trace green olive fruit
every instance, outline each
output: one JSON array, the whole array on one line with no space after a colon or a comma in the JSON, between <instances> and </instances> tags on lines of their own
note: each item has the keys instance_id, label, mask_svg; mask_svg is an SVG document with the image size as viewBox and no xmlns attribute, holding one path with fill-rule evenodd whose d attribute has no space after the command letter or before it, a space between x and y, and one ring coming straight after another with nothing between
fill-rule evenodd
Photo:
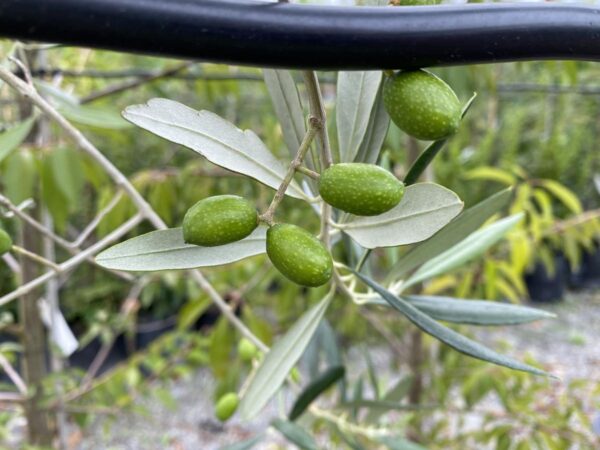
<instances>
[{"instance_id":1,"label":"green olive fruit","mask_svg":"<svg viewBox=\"0 0 600 450\"><path fill-rule=\"evenodd\" d=\"M258 213L252 204L242 197L231 195L221 195L202 199L188 210L184 217L183 224L183 234L185 243L208 247L222 245L240 240L251 234L258 224Z\"/></svg>"},{"instance_id":2,"label":"green olive fruit","mask_svg":"<svg viewBox=\"0 0 600 450\"><path fill-rule=\"evenodd\" d=\"M309 232L295 225L289 224L276 224L268 229L266 243L267 254L274 265L283 275L292 281L303 286L316 287L324 284L331 278L333 264L331 255L319 240Z\"/></svg>"},{"instance_id":3,"label":"green olive fruit","mask_svg":"<svg viewBox=\"0 0 600 450\"><path fill-rule=\"evenodd\" d=\"M330 166L321 175L319 183L319 192L323 200L329 204L341 210L360 216L369 216L378 215L388 211L397 205L402 199L404 192L404 184L391 173L374 164L356 163L341 163Z\"/></svg>"},{"instance_id":4,"label":"green olive fruit","mask_svg":"<svg viewBox=\"0 0 600 450\"><path fill-rule=\"evenodd\" d=\"M8 233L1 228L0 229L0 255L2 255L8 252L12 247L13 243L11 238Z\"/></svg>"},{"instance_id":5,"label":"green olive fruit","mask_svg":"<svg viewBox=\"0 0 600 450\"><path fill-rule=\"evenodd\" d=\"M238 344L238 353L241 359L246 362L252 361L253 358L257 355L258 351L257 347L251 341L246 338L242 338Z\"/></svg>"},{"instance_id":6,"label":"green olive fruit","mask_svg":"<svg viewBox=\"0 0 600 450\"><path fill-rule=\"evenodd\" d=\"M227 421L235 412L239 404L239 398L236 392L229 392L220 397L217 402L215 408L215 416L222 422Z\"/></svg>"},{"instance_id":7,"label":"green olive fruit","mask_svg":"<svg viewBox=\"0 0 600 450\"><path fill-rule=\"evenodd\" d=\"M439 140L447 137L455 133L461 120L461 105L454 91L442 80L429 72L422 70L414 70L412 71L401 71L386 79L383 90L383 98L386 109L394 123L402 130L413 137L423 140Z\"/></svg>"}]
</instances>

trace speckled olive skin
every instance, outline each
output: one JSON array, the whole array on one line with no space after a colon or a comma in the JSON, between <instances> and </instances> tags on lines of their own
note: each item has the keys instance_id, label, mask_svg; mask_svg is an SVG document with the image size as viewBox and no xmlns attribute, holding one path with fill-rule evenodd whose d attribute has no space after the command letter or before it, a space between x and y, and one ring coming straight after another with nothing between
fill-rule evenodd
<instances>
[{"instance_id":1,"label":"speckled olive skin","mask_svg":"<svg viewBox=\"0 0 600 450\"><path fill-rule=\"evenodd\" d=\"M4 230L0 228L0 255L2 255L8 252L11 248L13 244L11 237Z\"/></svg>"},{"instance_id":2,"label":"speckled olive skin","mask_svg":"<svg viewBox=\"0 0 600 450\"><path fill-rule=\"evenodd\" d=\"M422 140L437 140L446 138L456 132L461 119L461 105L455 93L445 82L429 72L421 70L401 71L390 77L384 82L383 97L386 109L394 123L409 135Z\"/></svg>"},{"instance_id":3,"label":"speckled olive skin","mask_svg":"<svg viewBox=\"0 0 600 450\"><path fill-rule=\"evenodd\" d=\"M285 277L298 284L305 286L314 287L322 285L329 281L332 275L333 264L331 255L317 238L304 229L292 224L276 224L267 231L266 247L268 256L273 264Z\"/></svg>"},{"instance_id":4,"label":"speckled olive skin","mask_svg":"<svg viewBox=\"0 0 600 450\"><path fill-rule=\"evenodd\" d=\"M183 221L183 236L186 243L202 246L215 246L222 245L240 240L251 234L258 224L258 214L254 206L244 198L232 195L221 195L204 199L198 202L187 211Z\"/></svg>"},{"instance_id":5,"label":"speckled olive skin","mask_svg":"<svg viewBox=\"0 0 600 450\"><path fill-rule=\"evenodd\" d=\"M215 415L219 420L223 422L229 419L235 412L239 404L239 398L237 394L233 392L229 392L220 397L216 404L215 411Z\"/></svg>"},{"instance_id":6,"label":"speckled olive skin","mask_svg":"<svg viewBox=\"0 0 600 450\"><path fill-rule=\"evenodd\" d=\"M322 173L319 182L319 191L323 200L329 204L341 210L360 216L369 216L378 215L388 211L397 205L402 199L404 192L404 184L391 173L380 167L373 164L357 163L339 163L331 166Z\"/></svg>"}]
</instances>

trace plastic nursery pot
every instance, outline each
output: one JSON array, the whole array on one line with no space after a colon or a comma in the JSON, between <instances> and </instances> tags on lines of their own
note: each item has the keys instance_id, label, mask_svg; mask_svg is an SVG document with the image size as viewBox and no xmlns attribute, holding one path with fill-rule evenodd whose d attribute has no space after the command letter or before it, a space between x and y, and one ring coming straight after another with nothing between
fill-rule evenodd
<instances>
[{"instance_id":1,"label":"plastic nursery pot","mask_svg":"<svg viewBox=\"0 0 600 450\"><path fill-rule=\"evenodd\" d=\"M584 287L591 288L595 288L600 287L600 243L597 243L593 251L584 253L582 258L581 271L581 275Z\"/></svg>"},{"instance_id":2,"label":"plastic nursery pot","mask_svg":"<svg viewBox=\"0 0 600 450\"><path fill-rule=\"evenodd\" d=\"M135 344L136 350L144 349L152 342L165 333L174 330L176 323L176 315L165 319L154 319L144 318L143 316L138 318L138 322L135 334Z\"/></svg>"},{"instance_id":3,"label":"plastic nursery pot","mask_svg":"<svg viewBox=\"0 0 600 450\"><path fill-rule=\"evenodd\" d=\"M98 338L94 338L84 347L79 349L69 356L68 360L71 367L76 367L87 370L96 357L102 347L102 341ZM98 376L109 370L127 359L127 354L122 343L123 337L119 336L113 344L109 353L95 376Z\"/></svg>"},{"instance_id":4,"label":"plastic nursery pot","mask_svg":"<svg viewBox=\"0 0 600 450\"><path fill-rule=\"evenodd\" d=\"M525 282L532 302L543 303L548 303L561 301L564 297L567 283L568 264L563 255L556 255L554 259L555 267L554 273L550 274L544 265L539 262L535 265L533 271L525 275Z\"/></svg>"}]
</instances>

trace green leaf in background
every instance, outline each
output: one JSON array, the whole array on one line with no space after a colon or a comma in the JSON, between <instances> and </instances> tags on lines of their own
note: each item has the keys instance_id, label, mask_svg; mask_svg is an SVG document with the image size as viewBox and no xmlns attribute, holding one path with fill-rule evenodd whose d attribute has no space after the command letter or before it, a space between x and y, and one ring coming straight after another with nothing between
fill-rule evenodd
<instances>
[{"instance_id":1,"label":"green leaf in background","mask_svg":"<svg viewBox=\"0 0 600 450\"><path fill-rule=\"evenodd\" d=\"M512 358L500 354L472 340L437 322L429 316L416 308L409 302L400 297L394 295L370 279L359 273L354 274L375 291L393 307L406 317L419 328L428 334L441 341L458 351L472 357L513 369L540 375L551 376L544 371L520 362Z\"/></svg>"},{"instance_id":2,"label":"green leaf in background","mask_svg":"<svg viewBox=\"0 0 600 450\"><path fill-rule=\"evenodd\" d=\"M209 111L197 111L173 100L154 98L144 105L134 105L126 108L122 115L129 121L163 138L194 150L211 162L226 169L246 175L274 189L278 188L284 179L287 169L269 150L252 130L243 131L219 116ZM296 182L292 182L285 194L302 199L307 197Z\"/></svg>"},{"instance_id":3,"label":"green leaf in background","mask_svg":"<svg viewBox=\"0 0 600 450\"><path fill-rule=\"evenodd\" d=\"M29 134L35 122L35 116L32 115L31 117L3 131L0 135L0 163L10 155L16 149L20 146Z\"/></svg>"},{"instance_id":4,"label":"green leaf in background","mask_svg":"<svg viewBox=\"0 0 600 450\"><path fill-rule=\"evenodd\" d=\"M342 366L336 366L328 369L313 380L304 389L295 402L290 412L288 417L290 421L294 421L302 415L303 413L315 399L345 375L345 368Z\"/></svg>"},{"instance_id":5,"label":"green leaf in background","mask_svg":"<svg viewBox=\"0 0 600 450\"><path fill-rule=\"evenodd\" d=\"M249 439L222 447L218 450L250 450L264 438L263 434L259 434Z\"/></svg>"},{"instance_id":6,"label":"green leaf in background","mask_svg":"<svg viewBox=\"0 0 600 450\"><path fill-rule=\"evenodd\" d=\"M465 239L421 266L403 285L403 290L425 280L448 272L468 262L481 255L490 247L496 243L501 239L523 218L523 214L521 213L500 220L491 225L472 234Z\"/></svg>"},{"instance_id":7,"label":"green leaf in background","mask_svg":"<svg viewBox=\"0 0 600 450\"><path fill-rule=\"evenodd\" d=\"M304 112L298 90L295 82L290 72L286 70L281 70L263 69L263 76L273 104L277 118L281 126L283 138L289 151L290 157L294 158L300 146L306 132L306 128Z\"/></svg>"},{"instance_id":8,"label":"green leaf in background","mask_svg":"<svg viewBox=\"0 0 600 450\"><path fill-rule=\"evenodd\" d=\"M414 376L408 375L399 380L392 388L383 395L381 401L387 404L394 404L399 405L401 401L409 392L414 380ZM374 406L370 408L368 413L364 420L368 423L376 423L382 415L390 409L386 407L379 407L374 405Z\"/></svg>"},{"instance_id":9,"label":"green leaf in background","mask_svg":"<svg viewBox=\"0 0 600 450\"><path fill-rule=\"evenodd\" d=\"M40 161L40 177L41 197L44 204L50 213L57 229L61 231L65 228L68 219L69 211L69 199L65 194L57 181L58 175L54 172L50 156Z\"/></svg>"},{"instance_id":10,"label":"green leaf in background","mask_svg":"<svg viewBox=\"0 0 600 450\"><path fill-rule=\"evenodd\" d=\"M563 203L569 210L575 214L580 214L583 209L580 201L577 197L575 193L557 181L548 179L543 179L545 180L541 180L541 185L547 190L555 197Z\"/></svg>"},{"instance_id":11,"label":"green leaf in background","mask_svg":"<svg viewBox=\"0 0 600 450\"><path fill-rule=\"evenodd\" d=\"M470 180L478 180L495 181L506 185L511 186L517 183L516 177L511 173L507 171L493 167L483 166L470 170L465 173L464 178Z\"/></svg>"},{"instance_id":12,"label":"green leaf in background","mask_svg":"<svg viewBox=\"0 0 600 450\"><path fill-rule=\"evenodd\" d=\"M68 201L70 209L79 204L81 200L81 192L85 184L84 171L80 153L72 149L66 148L57 148L47 155L54 180L57 187Z\"/></svg>"},{"instance_id":13,"label":"green leaf in background","mask_svg":"<svg viewBox=\"0 0 600 450\"><path fill-rule=\"evenodd\" d=\"M181 228L155 231L136 237L114 246L100 253L96 258L96 262L102 267L126 271L146 271L179 270L220 265L237 261L252 256L265 253L266 249L266 227L258 227L252 234L240 241L216 247L203 247L187 244L183 240L183 234Z\"/></svg>"},{"instance_id":14,"label":"green leaf in background","mask_svg":"<svg viewBox=\"0 0 600 450\"><path fill-rule=\"evenodd\" d=\"M442 139L431 143L419 156L415 162L412 165L404 179L404 183L408 186L416 183L422 174L443 147L447 141L447 139ZM463 108L461 117L464 118L464 117L471 106L477 95L475 92Z\"/></svg>"},{"instance_id":15,"label":"green leaf in background","mask_svg":"<svg viewBox=\"0 0 600 450\"><path fill-rule=\"evenodd\" d=\"M419 183L407 188L399 205L387 212L376 216L362 217L354 216L349 222L335 225L353 238L357 243L366 248L388 247L409 244L422 241L430 237L442 228L458 215L464 205L456 194L446 188L433 183Z\"/></svg>"},{"instance_id":16,"label":"green leaf in background","mask_svg":"<svg viewBox=\"0 0 600 450\"><path fill-rule=\"evenodd\" d=\"M12 154L6 161L2 175L2 182L6 196L15 204L18 204L34 195L34 188L39 175L35 157L33 153L27 149L23 149L20 151Z\"/></svg>"},{"instance_id":17,"label":"green leaf in background","mask_svg":"<svg viewBox=\"0 0 600 450\"><path fill-rule=\"evenodd\" d=\"M296 445L303 450L319 450L314 439L306 430L294 423L281 419L277 419L273 421L271 425L281 433L287 440Z\"/></svg>"},{"instance_id":18,"label":"green leaf in background","mask_svg":"<svg viewBox=\"0 0 600 450\"><path fill-rule=\"evenodd\" d=\"M336 109L336 120L340 158L340 162L352 162L355 158L363 141L380 87L382 76L382 71L340 71L338 75Z\"/></svg>"},{"instance_id":19,"label":"green leaf in background","mask_svg":"<svg viewBox=\"0 0 600 450\"><path fill-rule=\"evenodd\" d=\"M390 450L427 450L426 448L420 445L410 441L402 437L392 436L386 436L378 439L379 442L384 445Z\"/></svg>"},{"instance_id":20,"label":"green leaf in background","mask_svg":"<svg viewBox=\"0 0 600 450\"><path fill-rule=\"evenodd\" d=\"M389 127L390 122L390 118L385 107L381 93L381 86L374 105L369 120L365 134L354 161L373 164L377 161Z\"/></svg>"},{"instance_id":21,"label":"green leaf in background","mask_svg":"<svg viewBox=\"0 0 600 450\"><path fill-rule=\"evenodd\" d=\"M35 83L40 92L51 98L52 102L56 105L57 109L69 120L79 124L91 126L99 128L119 130L131 127L120 115L118 111L111 108L80 104L79 99L73 96L48 83L37 80Z\"/></svg>"},{"instance_id":22,"label":"green leaf in background","mask_svg":"<svg viewBox=\"0 0 600 450\"><path fill-rule=\"evenodd\" d=\"M317 304L301 316L299 320L292 326L284 336L277 341L266 355L257 371L239 405L239 410L242 418L248 420L256 416L279 389L290 371L302 355L324 315L333 295L331 291Z\"/></svg>"},{"instance_id":23,"label":"green leaf in background","mask_svg":"<svg viewBox=\"0 0 600 450\"><path fill-rule=\"evenodd\" d=\"M494 325L516 325L556 317L555 314L542 310L524 306L485 300L465 300L448 297L428 296L403 296L403 299L422 312L437 320L455 323L487 326ZM379 298L367 303L385 306L390 304L383 299Z\"/></svg>"},{"instance_id":24,"label":"green leaf in background","mask_svg":"<svg viewBox=\"0 0 600 450\"><path fill-rule=\"evenodd\" d=\"M105 129L120 130L132 127L122 118L117 111L104 107L77 104L63 103L58 106L59 112L68 119L81 125L85 125Z\"/></svg>"},{"instance_id":25,"label":"green leaf in background","mask_svg":"<svg viewBox=\"0 0 600 450\"><path fill-rule=\"evenodd\" d=\"M397 262L392 268L385 280L397 279L418 266L441 253L464 239L479 228L482 225L492 216L508 204L512 195L512 188L507 188L491 196L474 206L464 211L455 219L428 240L419 244L412 249Z\"/></svg>"},{"instance_id":26,"label":"green leaf in background","mask_svg":"<svg viewBox=\"0 0 600 450\"><path fill-rule=\"evenodd\" d=\"M350 408L367 409L370 411L376 411L380 414L387 411L410 411L426 409L431 409L434 405L403 404L394 401L378 400L361 399L359 400L355 400L338 405L342 408Z\"/></svg>"}]
</instances>

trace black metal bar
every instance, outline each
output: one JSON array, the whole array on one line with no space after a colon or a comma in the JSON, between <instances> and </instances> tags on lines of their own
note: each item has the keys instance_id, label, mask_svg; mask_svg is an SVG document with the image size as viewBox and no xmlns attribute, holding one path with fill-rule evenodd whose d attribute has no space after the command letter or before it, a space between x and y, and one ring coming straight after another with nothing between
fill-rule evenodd
<instances>
[{"instance_id":1,"label":"black metal bar","mask_svg":"<svg viewBox=\"0 0 600 450\"><path fill-rule=\"evenodd\" d=\"M244 0L0 0L0 36L114 50L255 66L324 69L388 69L523 60L555 59L600 60L600 9L594 7L552 4L496 4L424 7L339 7L261 2Z\"/></svg>"}]
</instances>

